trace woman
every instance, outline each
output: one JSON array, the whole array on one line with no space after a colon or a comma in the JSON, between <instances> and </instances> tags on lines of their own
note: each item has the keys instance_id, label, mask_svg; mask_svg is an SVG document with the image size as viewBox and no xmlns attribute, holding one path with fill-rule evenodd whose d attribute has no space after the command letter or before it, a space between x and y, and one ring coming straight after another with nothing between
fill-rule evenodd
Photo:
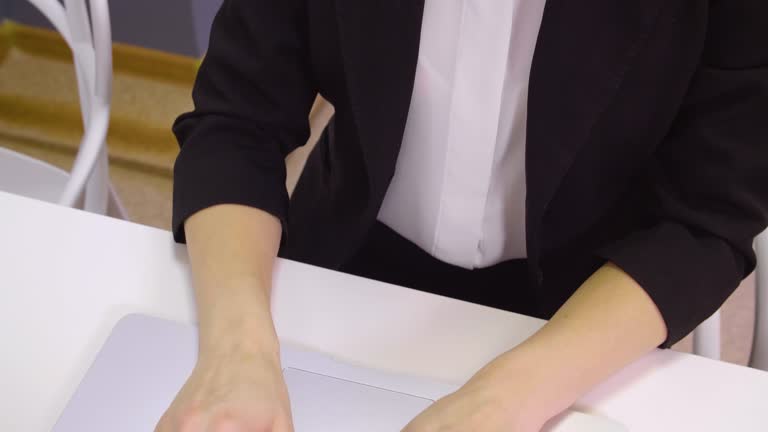
<instances>
[{"instance_id":1,"label":"woman","mask_svg":"<svg viewBox=\"0 0 768 432\"><path fill-rule=\"evenodd\" d=\"M174 128L182 148L175 167L174 230L177 241L188 242L200 325L200 355L196 369L158 426L161 432L291 431L290 413L269 306L271 271L278 249L281 256L552 320L540 332L484 367L462 389L433 405L406 427L407 432L532 432L611 374L658 346L669 347L715 311L755 265L751 239L765 227L768 201L768 127L768 3L763 1L563 0L407 0L226 0L214 23L210 46L194 88L195 110L180 117ZM335 106L335 114L309 159L290 204L285 188L285 156L308 139L307 115L318 92Z\"/></svg>"}]
</instances>

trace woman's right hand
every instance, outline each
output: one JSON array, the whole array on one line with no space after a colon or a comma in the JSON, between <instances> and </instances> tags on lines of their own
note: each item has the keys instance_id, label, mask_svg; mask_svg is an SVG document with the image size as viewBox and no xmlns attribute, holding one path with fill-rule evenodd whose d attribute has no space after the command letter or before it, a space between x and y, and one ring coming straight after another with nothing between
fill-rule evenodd
<instances>
[{"instance_id":1,"label":"woman's right hand","mask_svg":"<svg viewBox=\"0 0 768 432\"><path fill-rule=\"evenodd\" d=\"M293 432L289 400L278 355L262 353L248 353L239 351L225 354L209 355L199 361L190 377L168 410L161 419L155 432Z\"/></svg>"},{"instance_id":2,"label":"woman's right hand","mask_svg":"<svg viewBox=\"0 0 768 432\"><path fill-rule=\"evenodd\" d=\"M261 210L239 205L218 205L201 210L188 218L185 228L197 308L199 353L197 365L188 380L158 424L155 432L293 432L289 400L280 362L280 349L271 314L271 287L274 263L282 232L280 221L272 215Z\"/></svg>"}]
</instances>

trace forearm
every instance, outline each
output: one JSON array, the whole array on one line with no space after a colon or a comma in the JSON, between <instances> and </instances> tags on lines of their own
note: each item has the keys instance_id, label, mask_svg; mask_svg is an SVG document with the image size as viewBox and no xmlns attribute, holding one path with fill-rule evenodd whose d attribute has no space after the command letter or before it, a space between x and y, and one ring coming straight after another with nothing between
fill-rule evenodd
<instances>
[{"instance_id":1,"label":"forearm","mask_svg":"<svg viewBox=\"0 0 768 432\"><path fill-rule=\"evenodd\" d=\"M261 210L237 205L219 205L199 212L190 217L185 224L199 325L200 355L248 351L277 354L278 346L270 311L270 298L272 271L280 240L281 230L279 221L273 216Z\"/></svg>"},{"instance_id":2,"label":"forearm","mask_svg":"<svg viewBox=\"0 0 768 432\"><path fill-rule=\"evenodd\" d=\"M507 376L512 380L520 381L522 375L530 386L538 409L543 410L541 415L548 417L564 410L592 388L622 368L660 345L666 339L666 326L660 313L648 295L634 280L615 265L606 264L584 283L543 328L528 340L498 359L501 369L508 369L501 376Z\"/></svg>"}]
</instances>

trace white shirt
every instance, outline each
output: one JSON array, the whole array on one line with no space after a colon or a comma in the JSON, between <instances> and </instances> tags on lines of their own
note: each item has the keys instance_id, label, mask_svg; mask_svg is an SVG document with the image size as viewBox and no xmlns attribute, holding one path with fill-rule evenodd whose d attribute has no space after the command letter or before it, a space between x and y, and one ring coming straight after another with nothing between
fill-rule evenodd
<instances>
[{"instance_id":1,"label":"white shirt","mask_svg":"<svg viewBox=\"0 0 768 432\"><path fill-rule=\"evenodd\" d=\"M426 0L421 33L420 49L410 108L395 173L378 216L379 220L438 259L465 268L486 267L510 259L526 257L525 214L526 179L525 174L525 152L528 85L533 55L546 0Z\"/></svg>"}]
</instances>

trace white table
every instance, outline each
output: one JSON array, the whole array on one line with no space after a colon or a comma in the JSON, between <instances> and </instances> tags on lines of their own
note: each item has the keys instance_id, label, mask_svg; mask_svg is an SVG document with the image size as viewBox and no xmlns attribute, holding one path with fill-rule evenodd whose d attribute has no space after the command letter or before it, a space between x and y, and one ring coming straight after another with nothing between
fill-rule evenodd
<instances>
[{"instance_id":1,"label":"white table","mask_svg":"<svg viewBox=\"0 0 768 432\"><path fill-rule=\"evenodd\" d=\"M41 432L49 430L113 326L125 313L140 312L186 322L195 321L184 247L174 245L168 232L73 210L0 192L0 399L0 431ZM274 283L274 307L277 329L282 340L324 352L358 364L461 383L489 359L525 339L543 324L540 320L413 291L289 261L279 261ZM670 351L656 352L635 363L580 401L578 408L619 419L634 431L768 431L768 373Z\"/></svg>"}]
</instances>

